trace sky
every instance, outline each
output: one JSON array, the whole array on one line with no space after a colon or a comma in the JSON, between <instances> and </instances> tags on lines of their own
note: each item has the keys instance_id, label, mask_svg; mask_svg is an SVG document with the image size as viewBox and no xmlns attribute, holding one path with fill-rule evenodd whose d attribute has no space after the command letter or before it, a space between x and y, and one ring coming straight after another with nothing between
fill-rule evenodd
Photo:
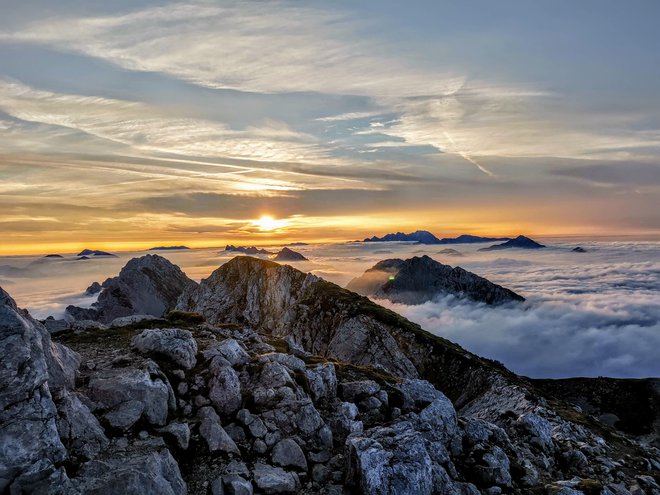
<instances>
[{"instance_id":1,"label":"sky","mask_svg":"<svg viewBox=\"0 0 660 495\"><path fill-rule=\"evenodd\" d=\"M77 0L0 2L0 255L76 251L83 248L141 249L160 244L184 244L194 247L298 241L338 241L402 230L428 229L437 234L505 234L658 237L660 233L660 75L660 4L656 0L442 1L226 1L182 2Z\"/></svg>"}]
</instances>

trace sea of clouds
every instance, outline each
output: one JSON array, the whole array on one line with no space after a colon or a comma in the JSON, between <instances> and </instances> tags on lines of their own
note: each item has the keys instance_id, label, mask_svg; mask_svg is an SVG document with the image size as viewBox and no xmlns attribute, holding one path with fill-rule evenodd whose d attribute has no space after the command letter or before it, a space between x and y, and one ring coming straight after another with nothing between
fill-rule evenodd
<instances>
[{"instance_id":1,"label":"sea of clouds","mask_svg":"<svg viewBox=\"0 0 660 495\"><path fill-rule=\"evenodd\" d=\"M479 245L426 246L403 243L364 243L322 244L294 247L311 261L295 264L298 269L312 272L342 286L378 261L394 257L405 258L426 254L446 264L459 265L527 297L526 303L492 307L447 296L421 305L408 306L384 301L379 302L419 324L427 330L456 342L474 353L500 361L515 372L532 377L606 376L627 377L660 376L660 242L615 242L580 240L578 244L587 249L586 253L571 252L578 240L545 240L548 249L533 251L518 250L478 252ZM79 262L71 254L62 259L45 259L41 257L0 257L0 285L35 317L60 316L67 304L88 305L95 300L82 294L91 282L116 275L129 259L145 252L123 252L116 258L98 258ZM199 280L234 256L218 248L158 253L180 266L191 278ZM438 254L447 247L455 248L462 256Z\"/></svg>"}]
</instances>

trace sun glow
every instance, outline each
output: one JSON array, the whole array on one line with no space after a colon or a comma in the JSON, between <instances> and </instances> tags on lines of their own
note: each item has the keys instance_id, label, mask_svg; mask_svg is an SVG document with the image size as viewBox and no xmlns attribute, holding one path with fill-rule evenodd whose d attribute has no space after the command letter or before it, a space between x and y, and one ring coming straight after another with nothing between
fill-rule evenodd
<instances>
[{"instance_id":1,"label":"sun glow","mask_svg":"<svg viewBox=\"0 0 660 495\"><path fill-rule=\"evenodd\" d=\"M277 230L287 225L287 221L282 219L276 219L269 215L265 215L254 221L253 220L253 225L260 231L267 232Z\"/></svg>"}]
</instances>

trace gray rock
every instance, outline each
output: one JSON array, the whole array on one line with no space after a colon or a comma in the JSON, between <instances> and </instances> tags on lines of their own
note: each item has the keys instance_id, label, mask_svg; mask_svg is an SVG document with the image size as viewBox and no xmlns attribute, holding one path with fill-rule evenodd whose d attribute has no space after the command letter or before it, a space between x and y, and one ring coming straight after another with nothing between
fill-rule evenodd
<instances>
[{"instance_id":1,"label":"gray rock","mask_svg":"<svg viewBox=\"0 0 660 495\"><path fill-rule=\"evenodd\" d=\"M475 473L484 484L489 485L497 485L506 487L510 487L512 483L510 472L510 465L509 460L503 450L496 446L483 455L483 464L479 465L475 468Z\"/></svg>"},{"instance_id":2,"label":"gray rock","mask_svg":"<svg viewBox=\"0 0 660 495\"><path fill-rule=\"evenodd\" d=\"M19 474L13 481L7 492L11 494L74 495L79 495L80 493L73 484L62 467L56 468L49 459L42 459L29 467L29 468Z\"/></svg>"},{"instance_id":3,"label":"gray rock","mask_svg":"<svg viewBox=\"0 0 660 495\"><path fill-rule=\"evenodd\" d=\"M43 324L50 334L55 335L66 331L71 330L71 323L64 319L57 320L52 317L48 317L47 319L43 321Z\"/></svg>"},{"instance_id":4,"label":"gray rock","mask_svg":"<svg viewBox=\"0 0 660 495\"><path fill-rule=\"evenodd\" d=\"M103 284L104 289L100 293L97 301L88 309L83 309L72 306L67 308L67 313L77 320L88 319L108 323L119 317L144 314L159 317L175 307L179 296L188 288L196 285L176 266L161 256L149 254L140 258L135 258L129 261L122 269L118 276L107 280Z\"/></svg>"},{"instance_id":5,"label":"gray rock","mask_svg":"<svg viewBox=\"0 0 660 495\"><path fill-rule=\"evenodd\" d=\"M68 456L58 433L56 422L56 411L49 384L50 375L65 377L66 373L56 356L62 348L51 342L49 332L25 312L19 310L11 297L0 288L0 354L2 358L0 368L0 459L0 478L10 482L19 472L41 459L46 459L58 464ZM66 380L61 380L60 385L66 384Z\"/></svg>"},{"instance_id":6,"label":"gray rock","mask_svg":"<svg viewBox=\"0 0 660 495\"><path fill-rule=\"evenodd\" d=\"M241 408L242 400L240 380L235 370L229 366L223 366L216 370L209 382L209 398L218 411L222 414L231 415Z\"/></svg>"},{"instance_id":7,"label":"gray rock","mask_svg":"<svg viewBox=\"0 0 660 495\"><path fill-rule=\"evenodd\" d=\"M267 494L290 493L295 493L299 486L299 481L297 476L293 473L287 473L284 469L260 463L256 463L253 470L254 480L257 487Z\"/></svg>"},{"instance_id":8,"label":"gray rock","mask_svg":"<svg viewBox=\"0 0 660 495\"><path fill-rule=\"evenodd\" d=\"M206 442L210 452L215 452L219 451L234 454L241 454L235 443L222 427L219 417L212 407L206 406L199 410L198 415L201 421L199 428L200 434Z\"/></svg>"},{"instance_id":9,"label":"gray rock","mask_svg":"<svg viewBox=\"0 0 660 495\"><path fill-rule=\"evenodd\" d=\"M70 453L85 460L89 460L95 458L101 450L107 447L109 442L97 419L85 404L81 402L77 395L70 393L57 404L58 414L57 425L61 440Z\"/></svg>"},{"instance_id":10,"label":"gray rock","mask_svg":"<svg viewBox=\"0 0 660 495\"><path fill-rule=\"evenodd\" d=\"M77 487L82 493L98 495L115 495L120 493L124 495L185 495L187 491L186 483L182 479L179 467L167 449L140 456L125 458L113 458L103 462L99 461L91 461L83 465L75 481Z\"/></svg>"},{"instance_id":11,"label":"gray rock","mask_svg":"<svg viewBox=\"0 0 660 495\"><path fill-rule=\"evenodd\" d=\"M224 492L228 495L253 495L253 488L251 483L242 477L238 475L232 474L222 476L222 480L224 487Z\"/></svg>"},{"instance_id":12,"label":"gray rock","mask_svg":"<svg viewBox=\"0 0 660 495\"><path fill-rule=\"evenodd\" d=\"M170 436L172 438L173 438L178 448L184 450L188 449L191 434L189 426L185 423L173 422L158 430L160 432Z\"/></svg>"},{"instance_id":13,"label":"gray rock","mask_svg":"<svg viewBox=\"0 0 660 495\"><path fill-rule=\"evenodd\" d=\"M250 360L250 356L238 342L234 339L227 339L220 343L212 346L204 352L205 358L209 359L216 355L224 358L233 366L241 366L245 364Z\"/></svg>"},{"instance_id":14,"label":"gray rock","mask_svg":"<svg viewBox=\"0 0 660 495\"><path fill-rule=\"evenodd\" d=\"M517 419L516 424L518 427L530 437L530 442L536 445L543 450L553 450L552 427L547 420L533 413L524 413Z\"/></svg>"},{"instance_id":15,"label":"gray rock","mask_svg":"<svg viewBox=\"0 0 660 495\"><path fill-rule=\"evenodd\" d=\"M310 394L314 401L325 400L330 399L336 396L337 388L337 380L334 363L325 363L304 370L309 384Z\"/></svg>"},{"instance_id":16,"label":"gray rock","mask_svg":"<svg viewBox=\"0 0 660 495\"><path fill-rule=\"evenodd\" d=\"M348 483L363 494L414 494L425 495L433 493L434 487L433 477L434 465L426 449L422 435L414 430L410 424L399 423L393 428L376 428L368 431L362 436L349 437L347 441L349 469L347 475Z\"/></svg>"},{"instance_id":17,"label":"gray rock","mask_svg":"<svg viewBox=\"0 0 660 495\"><path fill-rule=\"evenodd\" d=\"M147 329L133 339L132 345L141 352L146 353L152 353L163 356L186 369L191 369L196 365L197 344L190 331L180 329L172 328L170 329Z\"/></svg>"},{"instance_id":18,"label":"gray rock","mask_svg":"<svg viewBox=\"0 0 660 495\"><path fill-rule=\"evenodd\" d=\"M160 377L152 378L151 373L144 369L112 369L103 371L90 379L88 390L89 397L102 409L111 410L110 412L119 422L128 421L134 417L140 408L138 404L142 404L142 410L136 420L143 416L150 424L161 426L166 425L170 403L170 386ZM124 428L131 427L132 423L128 425L124 424Z\"/></svg>"},{"instance_id":19,"label":"gray rock","mask_svg":"<svg viewBox=\"0 0 660 495\"><path fill-rule=\"evenodd\" d=\"M445 396L439 391L428 381L419 379L406 380L397 387L403 395L404 402L402 409L405 412L413 410L417 411L423 409L437 399Z\"/></svg>"},{"instance_id":20,"label":"gray rock","mask_svg":"<svg viewBox=\"0 0 660 495\"><path fill-rule=\"evenodd\" d=\"M348 402L357 403L375 394L380 391L380 386L375 381L369 380L362 380L364 381L346 382L341 383L339 389L344 400Z\"/></svg>"},{"instance_id":21,"label":"gray rock","mask_svg":"<svg viewBox=\"0 0 660 495\"><path fill-rule=\"evenodd\" d=\"M298 444L292 439L288 438L280 441L274 446L272 454L272 460L273 464L283 467L290 467L297 468L304 471L307 471L307 461L304 453Z\"/></svg>"}]
</instances>

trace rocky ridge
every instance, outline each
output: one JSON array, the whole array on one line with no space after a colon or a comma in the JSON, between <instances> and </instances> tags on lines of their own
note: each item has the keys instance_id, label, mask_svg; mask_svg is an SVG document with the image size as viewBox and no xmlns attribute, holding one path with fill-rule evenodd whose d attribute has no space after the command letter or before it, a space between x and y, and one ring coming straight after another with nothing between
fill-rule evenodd
<instances>
[{"instance_id":1,"label":"rocky ridge","mask_svg":"<svg viewBox=\"0 0 660 495\"><path fill-rule=\"evenodd\" d=\"M451 295L468 298L475 301L493 305L516 301L525 301L523 297L510 290L489 281L459 267L452 267L438 262L425 255L404 260L392 259L380 261L362 275L348 282L347 289L359 294L406 304L421 304L442 295Z\"/></svg>"},{"instance_id":2,"label":"rocky ridge","mask_svg":"<svg viewBox=\"0 0 660 495\"><path fill-rule=\"evenodd\" d=\"M135 316L106 324L79 326L51 337L43 326L18 309L9 296L0 290L0 333L3 356L12 356L0 369L0 398L3 406L0 421L0 490L10 493L137 494L365 493L370 494L653 494L658 493L658 451L642 448L608 428L600 428L565 403L543 397L529 382L442 339L423 332L419 327L355 294L287 266L241 256L224 265L201 284L186 287L177 310L161 318ZM206 314L207 322L189 311L194 306Z\"/></svg>"},{"instance_id":3,"label":"rocky ridge","mask_svg":"<svg viewBox=\"0 0 660 495\"><path fill-rule=\"evenodd\" d=\"M142 315L161 316L175 306L179 297L186 288L195 284L177 266L161 256L149 254L140 258L134 258L127 263L117 277L107 279L101 286L100 291L98 283L91 285L85 292L90 295L100 292L97 301L89 308L81 308L74 306L69 306L65 309L70 320L91 320L103 323L109 323L117 318L135 315Z\"/></svg>"}]
</instances>

